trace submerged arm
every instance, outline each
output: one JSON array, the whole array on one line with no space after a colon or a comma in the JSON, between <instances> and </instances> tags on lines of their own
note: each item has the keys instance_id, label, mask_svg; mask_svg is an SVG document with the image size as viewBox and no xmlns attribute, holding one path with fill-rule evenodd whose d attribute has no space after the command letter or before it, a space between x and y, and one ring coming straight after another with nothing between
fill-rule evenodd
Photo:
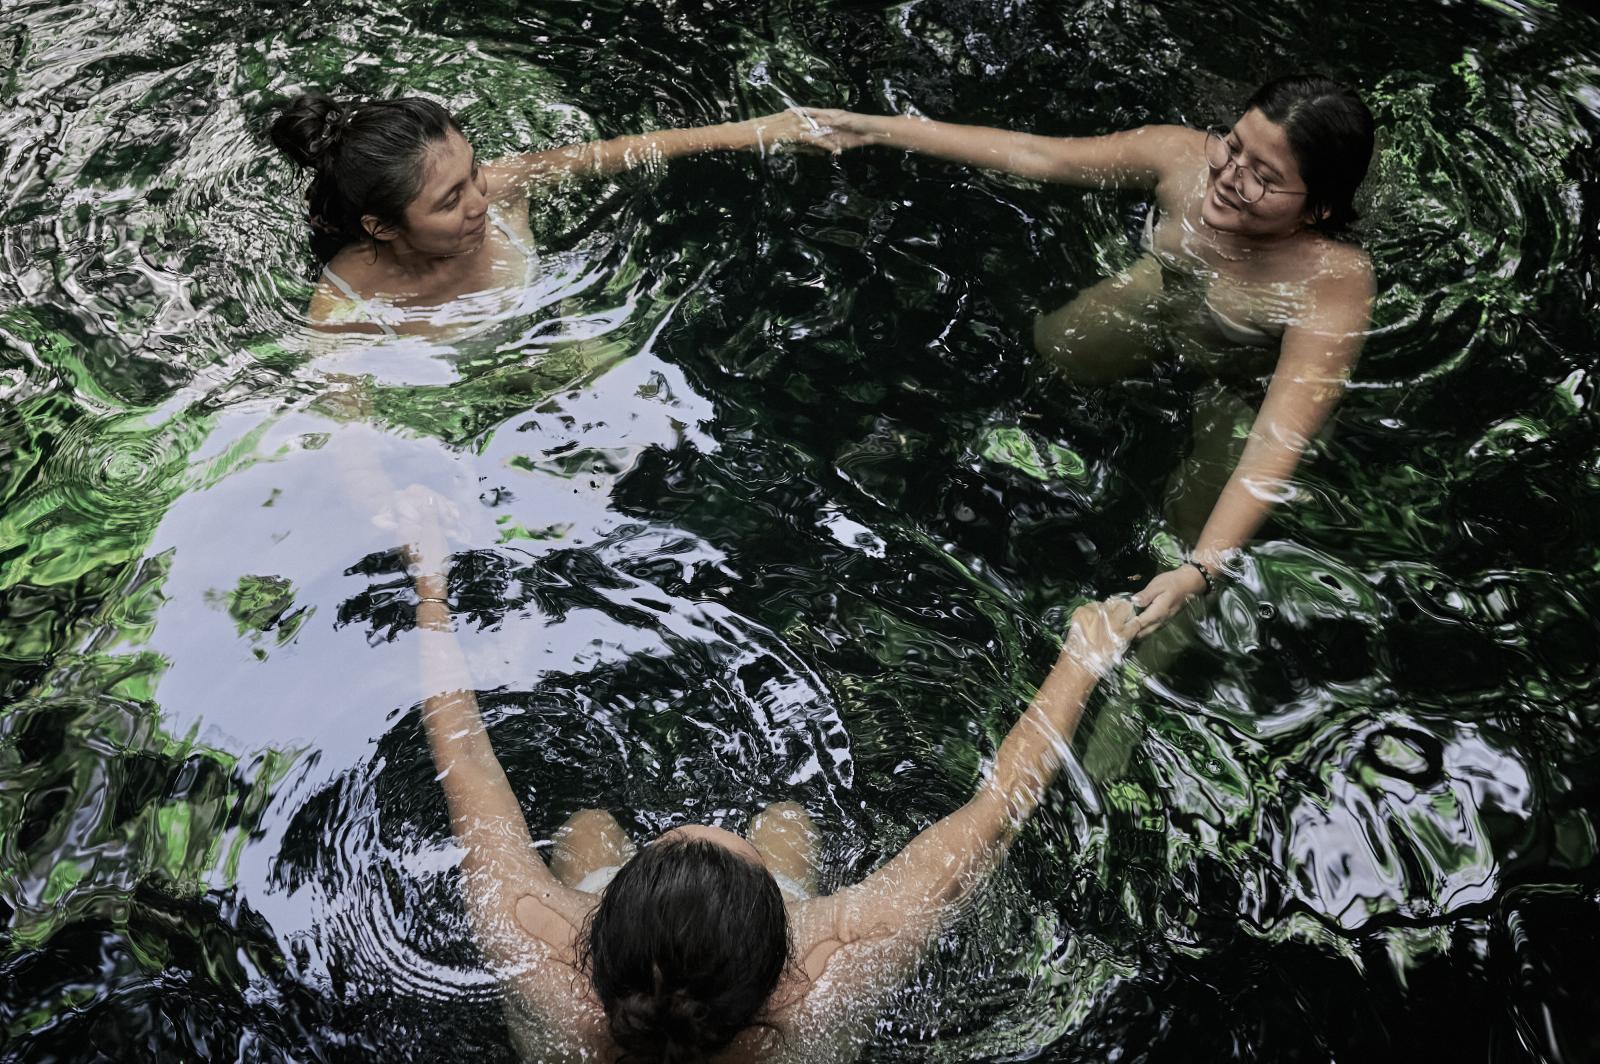
<instances>
[{"instance_id":1,"label":"submerged arm","mask_svg":"<svg viewBox=\"0 0 1600 1064\"><path fill-rule=\"evenodd\" d=\"M1245 545L1261 526L1274 505L1286 498L1292 489L1291 479L1310 443L1330 420L1357 360L1369 326L1373 294L1372 274L1363 256L1356 266L1325 282L1307 319L1286 329L1277 366L1239 462L1226 483L1200 535L1192 558L1214 576L1220 574L1229 555ZM1133 601L1146 608L1137 621L1141 633L1159 627L1191 597L1206 590L1206 582L1194 565L1186 565L1157 576Z\"/></svg>"},{"instance_id":2,"label":"submerged arm","mask_svg":"<svg viewBox=\"0 0 1600 1064\"><path fill-rule=\"evenodd\" d=\"M568 948L587 908L581 899L557 881L535 849L518 801L495 754L472 689L465 657L454 635L447 599L448 556L438 514L439 499L415 485L404 494L408 504L405 523L412 537L404 552L413 572L418 602L416 609L422 686L428 693L421 706L421 718L449 811L453 835L464 851L462 864L468 907L481 948L502 965L526 965L528 933L556 951Z\"/></svg>"},{"instance_id":3,"label":"submerged arm","mask_svg":"<svg viewBox=\"0 0 1600 1064\"><path fill-rule=\"evenodd\" d=\"M1056 664L1000 747L991 771L968 803L917 836L903 851L857 886L808 904L817 907L801 950L801 961L814 981L834 953L859 951L873 960L857 969L881 992L891 989L914 966L952 912L1002 860L1020 828L1036 810L1066 762L1068 747L1086 702L1100 678L1126 646L1134 614L1126 600L1081 607L1074 615L1071 633Z\"/></svg>"}]
</instances>

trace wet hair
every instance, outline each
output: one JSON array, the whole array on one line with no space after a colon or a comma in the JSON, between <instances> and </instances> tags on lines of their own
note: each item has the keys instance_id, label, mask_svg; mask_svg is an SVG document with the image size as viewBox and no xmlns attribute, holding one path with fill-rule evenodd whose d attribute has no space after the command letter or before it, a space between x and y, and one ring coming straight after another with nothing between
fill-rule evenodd
<instances>
[{"instance_id":1,"label":"wet hair","mask_svg":"<svg viewBox=\"0 0 1600 1064\"><path fill-rule=\"evenodd\" d=\"M1258 109L1266 118L1283 128L1307 189L1306 207L1317 220L1313 226L1329 233L1344 229L1359 217L1352 201L1369 168L1374 148L1374 119L1354 89L1317 74L1302 73L1279 78L1260 86L1247 102L1244 110Z\"/></svg>"},{"instance_id":2,"label":"wet hair","mask_svg":"<svg viewBox=\"0 0 1600 1064\"><path fill-rule=\"evenodd\" d=\"M784 897L772 875L759 865L706 839L668 839L646 846L617 872L592 913L579 947L580 958L607 1016L610 1034L628 1064L705 1062L727 1047L742 1030L752 1026L772 1027L760 1017L791 956Z\"/></svg>"},{"instance_id":3,"label":"wet hair","mask_svg":"<svg viewBox=\"0 0 1600 1064\"><path fill-rule=\"evenodd\" d=\"M272 123L269 134L273 145L297 165L314 171L307 197L314 253L326 264L346 245L372 240L361 221L370 214L387 226L401 226L405 208L422 189L423 161L430 147L460 128L452 115L440 104L418 97L345 103L323 94L306 94L291 100Z\"/></svg>"}]
</instances>

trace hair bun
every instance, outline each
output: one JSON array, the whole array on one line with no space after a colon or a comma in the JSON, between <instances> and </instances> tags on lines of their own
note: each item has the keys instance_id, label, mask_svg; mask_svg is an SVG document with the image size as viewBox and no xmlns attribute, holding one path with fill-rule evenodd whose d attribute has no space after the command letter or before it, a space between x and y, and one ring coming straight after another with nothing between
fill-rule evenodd
<instances>
[{"instance_id":1,"label":"hair bun","mask_svg":"<svg viewBox=\"0 0 1600 1064\"><path fill-rule=\"evenodd\" d=\"M635 993L619 999L611 1019L612 1032L620 1046L632 1056L670 1064L708 1060L710 1048L724 1041L724 1032L715 1029L705 1005L682 990L657 994Z\"/></svg>"},{"instance_id":2,"label":"hair bun","mask_svg":"<svg viewBox=\"0 0 1600 1064\"><path fill-rule=\"evenodd\" d=\"M338 149L354 109L325 94L306 94L295 98L285 106L270 128L270 138L273 144L298 166L322 169Z\"/></svg>"}]
</instances>

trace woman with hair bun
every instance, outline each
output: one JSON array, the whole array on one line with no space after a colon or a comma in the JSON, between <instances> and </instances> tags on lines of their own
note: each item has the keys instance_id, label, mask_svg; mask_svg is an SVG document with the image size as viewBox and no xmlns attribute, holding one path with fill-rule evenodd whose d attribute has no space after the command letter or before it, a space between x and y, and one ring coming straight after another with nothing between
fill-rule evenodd
<instances>
[{"instance_id":1,"label":"woman with hair bun","mask_svg":"<svg viewBox=\"0 0 1600 1064\"><path fill-rule=\"evenodd\" d=\"M1195 410L1194 450L1184 473L1168 490L1166 511L1173 530L1193 547L1185 562L1154 577L1136 597L1141 635L1157 629L1193 597L1213 591L1231 556L1253 536L1276 501L1284 497L1301 456L1332 416L1368 330L1375 283L1367 255L1339 237L1356 216L1353 201L1374 153L1373 116L1352 88L1311 73L1273 80L1256 90L1231 128L1208 131L1160 124L1094 137L1050 137L892 116L809 108L806 114L839 136L838 146L880 145L1079 187L1148 190L1156 201L1145 217L1141 256L1133 266L1086 289L1064 307L1035 320L1034 345L1054 370L1076 385L1099 386L1166 362L1218 382ZM1232 393L1263 376L1271 379L1254 413Z\"/></svg>"},{"instance_id":2,"label":"woman with hair bun","mask_svg":"<svg viewBox=\"0 0 1600 1064\"><path fill-rule=\"evenodd\" d=\"M527 191L531 185L571 174L611 174L648 163L706 151L766 148L793 141L831 148L832 144L795 111L735 123L633 135L480 162L453 116L441 105L421 97L356 101L309 93L288 102L270 126L270 141L295 164L313 172L307 196L313 248L325 267L308 311L314 325L324 331L380 334L427 333L504 314L536 273L537 258L529 226Z\"/></svg>"},{"instance_id":3,"label":"woman with hair bun","mask_svg":"<svg viewBox=\"0 0 1600 1064\"><path fill-rule=\"evenodd\" d=\"M900 853L857 885L818 897L812 857L817 835L803 808L791 801L770 806L753 820L748 838L717 827L685 824L636 849L608 812L580 810L557 832L548 865L538 851L482 721L448 604L447 502L417 485L404 491L400 526L418 601L416 615L424 699L421 716L459 847L467 913L481 951L504 983L513 1036L528 1059L615 1062L735 1062L854 1059L875 1030L875 1020L967 898L1000 862L1057 777L1087 698L1126 647L1136 616L1127 599L1087 605L1076 611L1059 660L998 749L972 800L915 837Z\"/></svg>"}]
</instances>

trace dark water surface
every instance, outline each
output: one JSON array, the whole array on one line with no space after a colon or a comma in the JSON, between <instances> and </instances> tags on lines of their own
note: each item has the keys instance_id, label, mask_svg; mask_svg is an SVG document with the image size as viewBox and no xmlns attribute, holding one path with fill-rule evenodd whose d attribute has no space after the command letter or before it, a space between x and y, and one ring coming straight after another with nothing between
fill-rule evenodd
<instances>
[{"instance_id":1,"label":"dark water surface","mask_svg":"<svg viewBox=\"0 0 1600 1064\"><path fill-rule=\"evenodd\" d=\"M993 886L883 1023L871 1060L1600 1061L1600 653L1600 444L1594 408L1600 360L1600 22L1557 3L1266 3L778 2L424 3L8 0L0 19L0 1050L5 1061L507 1060L504 1028L460 911L448 825L419 728L409 586L357 483L364 462L457 499L465 528L454 581L463 638L501 756L540 838L584 804L611 807L641 836L690 819L741 828L761 801L796 796L824 827L827 883L854 880L960 801L1053 656L1066 612L1082 598L1135 588L1159 566L1161 486L1185 450L1191 393L1168 379L1078 395L1039 387L1028 319L1128 261L1135 197L1046 187L892 153L708 158L555 191L535 206L545 308L493 344L315 350L301 318L312 278L297 178L259 140L271 106L300 89L433 93L457 108L483 156L580 138L755 115L796 100L1074 134L1158 121L1223 122L1262 77L1314 65L1360 86L1383 127L1360 234L1379 271L1377 326L1332 440L1186 646L1159 668L1133 667L1091 711L1076 765Z\"/></svg>"}]
</instances>

